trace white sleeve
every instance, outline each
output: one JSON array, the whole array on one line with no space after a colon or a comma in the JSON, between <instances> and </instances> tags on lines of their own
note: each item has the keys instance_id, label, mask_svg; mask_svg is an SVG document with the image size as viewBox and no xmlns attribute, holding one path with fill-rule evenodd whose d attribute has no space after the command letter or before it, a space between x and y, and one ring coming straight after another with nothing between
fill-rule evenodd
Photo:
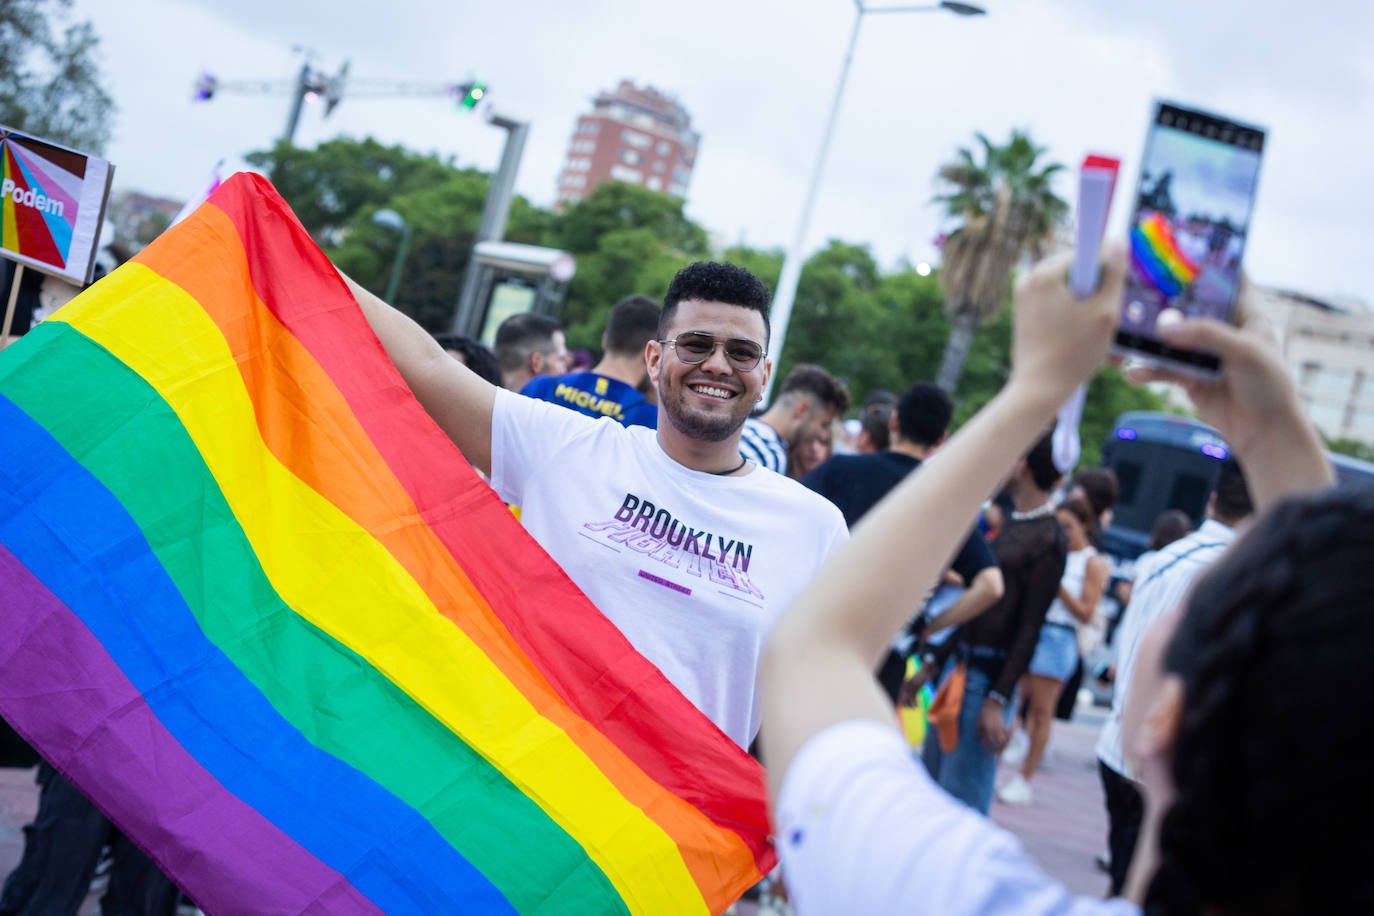
<instances>
[{"instance_id":1,"label":"white sleeve","mask_svg":"<svg viewBox=\"0 0 1374 916\"><path fill-rule=\"evenodd\" d=\"M1138 916L1140 910L1125 901L1075 897L1041 870L1012 835L947 795L931 780L895 728L877 722L856 720L833 725L809 739L785 774L776 812L777 843L785 880L799 916L864 913L1014 914L1018 916Z\"/></svg>"},{"instance_id":2,"label":"white sleeve","mask_svg":"<svg viewBox=\"0 0 1374 916\"><path fill-rule=\"evenodd\" d=\"M505 389L498 389L493 408L491 450L491 485L505 502L522 506L525 483L536 474L573 438L593 432L597 420L555 404L531 398Z\"/></svg>"}]
</instances>

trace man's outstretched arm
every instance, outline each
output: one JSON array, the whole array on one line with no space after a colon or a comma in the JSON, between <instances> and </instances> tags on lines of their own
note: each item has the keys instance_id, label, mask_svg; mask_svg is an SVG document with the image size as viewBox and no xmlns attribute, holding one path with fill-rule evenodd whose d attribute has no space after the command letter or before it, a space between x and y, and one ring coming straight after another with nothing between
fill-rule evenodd
<instances>
[{"instance_id":1,"label":"man's outstretched arm","mask_svg":"<svg viewBox=\"0 0 1374 916\"><path fill-rule=\"evenodd\" d=\"M340 273L362 308L364 315L420 404L459 448L467 459L485 473L490 473L493 406L496 388L447 354L419 325L344 275Z\"/></svg>"}]
</instances>

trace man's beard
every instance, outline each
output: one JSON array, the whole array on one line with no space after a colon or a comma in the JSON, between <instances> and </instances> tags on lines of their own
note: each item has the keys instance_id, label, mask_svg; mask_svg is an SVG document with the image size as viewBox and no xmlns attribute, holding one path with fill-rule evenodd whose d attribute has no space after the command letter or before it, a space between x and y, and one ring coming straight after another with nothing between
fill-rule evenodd
<instances>
[{"instance_id":1,"label":"man's beard","mask_svg":"<svg viewBox=\"0 0 1374 916\"><path fill-rule=\"evenodd\" d=\"M722 415L705 415L701 412L685 409L683 403L687 397L685 384L679 390L674 397L667 396L661 389L659 395L664 412L672 426L678 431L692 439L709 442L718 442L726 440L736 433L744 424L746 417L730 413Z\"/></svg>"}]
</instances>

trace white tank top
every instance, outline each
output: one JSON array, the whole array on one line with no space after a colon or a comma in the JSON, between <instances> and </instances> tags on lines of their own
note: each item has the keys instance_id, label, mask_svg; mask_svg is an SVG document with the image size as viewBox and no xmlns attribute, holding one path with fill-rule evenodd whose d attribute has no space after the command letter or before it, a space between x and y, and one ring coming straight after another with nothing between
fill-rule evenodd
<instances>
[{"instance_id":1,"label":"white tank top","mask_svg":"<svg viewBox=\"0 0 1374 916\"><path fill-rule=\"evenodd\" d=\"M1071 594L1082 597L1087 561L1096 554L1096 550L1090 546L1077 551L1072 551L1067 554L1064 573L1060 583ZM1082 625L1057 594L1046 615L1045 622L1077 628Z\"/></svg>"}]
</instances>

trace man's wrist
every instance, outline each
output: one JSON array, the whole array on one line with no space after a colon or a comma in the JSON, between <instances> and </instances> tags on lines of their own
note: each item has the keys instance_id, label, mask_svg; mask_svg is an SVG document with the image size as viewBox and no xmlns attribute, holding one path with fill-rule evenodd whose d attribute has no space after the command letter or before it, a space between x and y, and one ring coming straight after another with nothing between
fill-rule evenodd
<instances>
[{"instance_id":1,"label":"man's wrist","mask_svg":"<svg viewBox=\"0 0 1374 916\"><path fill-rule=\"evenodd\" d=\"M1000 692L995 690L989 690L986 696L986 702L993 703L998 706L1005 709L1009 702L1007 697Z\"/></svg>"}]
</instances>

